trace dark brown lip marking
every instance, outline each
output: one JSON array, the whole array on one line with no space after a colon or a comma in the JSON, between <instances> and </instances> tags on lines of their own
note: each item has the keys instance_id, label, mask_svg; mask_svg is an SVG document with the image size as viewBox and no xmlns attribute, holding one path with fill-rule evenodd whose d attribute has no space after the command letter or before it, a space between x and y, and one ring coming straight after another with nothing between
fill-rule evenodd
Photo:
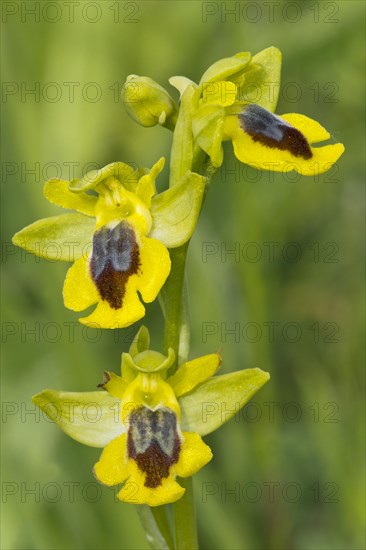
<instances>
[{"instance_id":1,"label":"dark brown lip marking","mask_svg":"<svg viewBox=\"0 0 366 550\"><path fill-rule=\"evenodd\" d=\"M304 135L297 129L282 119L263 108L255 104L251 104L246 107L244 111L238 115L240 127L256 142L259 142L268 147L282 150L286 150L296 157L301 157L307 160L313 157L312 152L308 142Z\"/></svg>"},{"instance_id":2,"label":"dark brown lip marking","mask_svg":"<svg viewBox=\"0 0 366 550\"><path fill-rule=\"evenodd\" d=\"M173 464L178 462L181 446L181 442L177 430L177 421L175 413L168 408L160 408L155 411L143 406L135 410L129 417L129 425L127 443L128 456L136 462L140 470L146 474L144 486L151 488L156 488L162 484L162 479L168 477L170 468Z\"/></svg>"},{"instance_id":3,"label":"dark brown lip marking","mask_svg":"<svg viewBox=\"0 0 366 550\"><path fill-rule=\"evenodd\" d=\"M126 290L126 285L130 276L138 273L139 265L139 249L133 229L127 222L122 221L112 229L106 226L95 232L93 239L93 247L90 265L91 276L97 288L102 299L107 301L112 308L117 310L121 308Z\"/></svg>"}]
</instances>

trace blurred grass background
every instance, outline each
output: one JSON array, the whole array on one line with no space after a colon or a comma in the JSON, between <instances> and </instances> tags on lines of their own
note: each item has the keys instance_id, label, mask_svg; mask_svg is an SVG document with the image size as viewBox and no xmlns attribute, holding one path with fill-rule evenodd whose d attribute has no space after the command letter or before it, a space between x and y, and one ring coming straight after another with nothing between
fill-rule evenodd
<instances>
[{"instance_id":1,"label":"blurred grass background","mask_svg":"<svg viewBox=\"0 0 366 550\"><path fill-rule=\"evenodd\" d=\"M3 78L7 95L3 96L2 156L3 286L3 402L3 514L2 549L134 549L148 548L133 506L114 503L114 491L96 488L91 470L101 451L79 445L33 412L30 397L45 387L75 391L91 391L101 379L103 369L118 369L120 353L127 349L135 330L99 333L77 325L77 314L63 308L61 290L68 265L37 260L8 246L14 232L38 218L60 212L41 197L44 179L54 176L68 178L71 162L77 178L89 162L102 166L117 159L149 166L162 155L169 155L171 133L160 128L143 129L129 119L118 100L118 90L129 73L148 75L167 87L170 75L183 74L196 81L211 62L239 51L257 52L273 44L283 51L282 84L287 93L281 93L277 113L300 112L319 120L337 140L345 143L346 152L333 173L315 178L261 174L236 163L229 145L224 165L211 187L189 255L190 304L192 319L192 357L221 348L224 360L222 372L257 366L271 372L271 380L237 422L232 421L206 439L214 451L214 459L195 479L201 548L208 549L274 549L323 550L364 548L363 279L363 196L364 112L363 43L364 3L356 1L271 3L172 1L112 2L76 2L73 22L64 3L32 2L3 2ZM157 303L150 305L144 322L151 328L155 350L161 346L162 319ZM239 246L242 258L220 256L221 248ZM206 243L216 243L219 252L203 258ZM39 21L24 11L36 3L40 12ZM296 261L290 261L295 251L286 244L294 242L303 255ZM277 243L273 261L269 261L267 242ZM40 85L39 98L23 92ZM224 14L239 4L239 18ZM223 333L237 326L239 338ZM275 323L273 339L264 323ZM101 97L93 103L93 91L101 89ZM255 262L250 260L259 249L263 256ZM203 21L203 10L214 12ZM74 101L70 101L69 90L74 86ZM56 89L62 95L52 102ZM161 176L160 189L167 184Z\"/></svg>"}]
</instances>

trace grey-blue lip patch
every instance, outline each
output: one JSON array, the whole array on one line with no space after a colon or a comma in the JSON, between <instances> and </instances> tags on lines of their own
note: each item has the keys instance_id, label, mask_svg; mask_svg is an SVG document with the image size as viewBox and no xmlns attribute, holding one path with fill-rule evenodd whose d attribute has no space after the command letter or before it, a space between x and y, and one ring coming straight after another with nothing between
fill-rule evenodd
<instances>
[{"instance_id":1,"label":"grey-blue lip patch","mask_svg":"<svg viewBox=\"0 0 366 550\"><path fill-rule=\"evenodd\" d=\"M161 485L163 479L169 476L170 467L174 464L178 462L181 448L181 444L177 429L177 421L175 413L167 407L159 408L155 411L143 406L135 410L129 417L129 425L127 443L127 449L129 458L135 460L140 470L146 474L144 485L151 488L155 488Z\"/></svg>"},{"instance_id":2,"label":"grey-blue lip patch","mask_svg":"<svg viewBox=\"0 0 366 550\"><path fill-rule=\"evenodd\" d=\"M95 232L93 239L93 247L90 265L91 276L95 284L102 299L107 301L112 309L120 309L122 306L128 280L131 275L138 273L139 265L139 248L132 227L127 223L122 221L112 229L108 227L103 227Z\"/></svg>"},{"instance_id":3,"label":"grey-blue lip patch","mask_svg":"<svg viewBox=\"0 0 366 550\"><path fill-rule=\"evenodd\" d=\"M256 142L258 142L270 148L282 150L286 150L296 157L301 157L307 160L313 157L310 146L306 138L300 131L284 120L256 104L251 104L246 107L244 111L238 115L240 127Z\"/></svg>"}]
</instances>

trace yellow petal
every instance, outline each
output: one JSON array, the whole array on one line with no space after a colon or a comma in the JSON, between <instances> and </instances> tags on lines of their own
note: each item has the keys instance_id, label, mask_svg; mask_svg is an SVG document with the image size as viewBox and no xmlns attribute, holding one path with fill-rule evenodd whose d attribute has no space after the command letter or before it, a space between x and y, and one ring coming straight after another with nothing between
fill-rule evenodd
<instances>
[{"instance_id":1,"label":"yellow petal","mask_svg":"<svg viewBox=\"0 0 366 550\"><path fill-rule=\"evenodd\" d=\"M127 435L125 433L111 441L105 448L103 451L99 461L94 465L94 474L98 481L106 485L111 486L124 482L128 478L129 474L127 454Z\"/></svg>"},{"instance_id":2,"label":"yellow petal","mask_svg":"<svg viewBox=\"0 0 366 550\"><path fill-rule=\"evenodd\" d=\"M87 317L78 320L83 324L100 328L107 328L111 329L127 327L143 317L145 313L145 309L138 297L136 290L136 285L134 281L137 277L135 274L134 276L130 277L127 283L125 297L124 295L122 308L118 309L111 308L107 301L99 301L95 310ZM99 295L96 301L100 300Z\"/></svg>"},{"instance_id":3,"label":"yellow petal","mask_svg":"<svg viewBox=\"0 0 366 550\"><path fill-rule=\"evenodd\" d=\"M187 432L183 432L183 440L178 463L174 467L176 474L181 477L188 477L193 475L209 462L213 457L211 450L203 441L197 433Z\"/></svg>"},{"instance_id":4,"label":"yellow petal","mask_svg":"<svg viewBox=\"0 0 366 550\"><path fill-rule=\"evenodd\" d=\"M76 261L68 271L64 284L63 291L64 304L66 307L75 311L81 311L94 304L97 302L99 297L98 292L91 278L89 271L89 266L87 257L83 256Z\"/></svg>"},{"instance_id":5,"label":"yellow petal","mask_svg":"<svg viewBox=\"0 0 366 550\"><path fill-rule=\"evenodd\" d=\"M142 297L145 302L151 302L155 299L165 282L169 274L171 265L169 254L167 248L158 240L150 238L141 238L140 251L140 271L137 285Z\"/></svg>"},{"instance_id":6,"label":"yellow petal","mask_svg":"<svg viewBox=\"0 0 366 550\"><path fill-rule=\"evenodd\" d=\"M145 174L147 175L142 176L138 183L136 191L136 194L149 208L151 204L151 200L152 196L156 193L155 182L151 178L150 174Z\"/></svg>"},{"instance_id":7,"label":"yellow petal","mask_svg":"<svg viewBox=\"0 0 366 550\"><path fill-rule=\"evenodd\" d=\"M165 164L165 158L161 157L154 165L151 169L149 173L141 177L138 183L136 190L136 195L150 208L151 200L152 196L156 193L155 182L156 178L163 169Z\"/></svg>"},{"instance_id":8,"label":"yellow petal","mask_svg":"<svg viewBox=\"0 0 366 550\"><path fill-rule=\"evenodd\" d=\"M175 373L167 381L173 389L176 396L178 397L186 393L187 393L199 384L215 374L219 367L221 362L221 359L218 353L203 356L187 362L181 365Z\"/></svg>"},{"instance_id":9,"label":"yellow petal","mask_svg":"<svg viewBox=\"0 0 366 550\"><path fill-rule=\"evenodd\" d=\"M52 203L67 209L72 209L90 216L94 216L95 206L97 202L97 198L86 194L76 194L69 190L69 183L70 182L55 178L47 181L44 186L44 196Z\"/></svg>"},{"instance_id":10,"label":"yellow petal","mask_svg":"<svg viewBox=\"0 0 366 550\"><path fill-rule=\"evenodd\" d=\"M111 395L115 397L121 398L123 395L128 385L128 384L121 376L117 375L113 372L109 372L105 371L105 376L106 380L97 386L102 387L105 390Z\"/></svg>"},{"instance_id":11,"label":"yellow petal","mask_svg":"<svg viewBox=\"0 0 366 550\"><path fill-rule=\"evenodd\" d=\"M162 484L156 488L145 487L144 483L145 479L145 475L139 470L135 461L129 459L128 463L129 473L130 476L119 493L118 494L118 498L124 502L136 504L146 504L150 506L158 506L174 502L183 496L185 490L170 476L162 480Z\"/></svg>"}]
</instances>

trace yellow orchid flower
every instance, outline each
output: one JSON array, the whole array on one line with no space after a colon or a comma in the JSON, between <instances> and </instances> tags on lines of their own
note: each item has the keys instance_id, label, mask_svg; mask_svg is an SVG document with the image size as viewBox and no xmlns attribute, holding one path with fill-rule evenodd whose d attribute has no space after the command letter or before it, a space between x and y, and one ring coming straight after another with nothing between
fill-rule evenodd
<instances>
[{"instance_id":1,"label":"yellow orchid flower","mask_svg":"<svg viewBox=\"0 0 366 550\"><path fill-rule=\"evenodd\" d=\"M255 368L215 377L221 362L220 355L214 353L183 363L173 375L169 376L167 372L175 360L174 353L170 348L167 357L157 352L149 350L149 335L146 327L142 327L128 353L123 353L121 376L106 371L104 381L100 385L105 391L80 393L45 390L33 398L33 402L38 406L70 436L76 440L87 445L104 448L100 458L94 467L94 474L97 480L108 486L123 485L117 495L121 501L152 506L158 506L176 501L184 495L184 488L177 483L176 477L191 477L212 459L211 449L202 441L201 436L211 432L219 427L237 412L239 403L241 408L269 379L269 374ZM86 412L92 403L97 412L97 417L90 420ZM216 413L212 415L212 404L219 404L225 407L225 415L221 414L218 406Z\"/></svg>"},{"instance_id":2,"label":"yellow orchid flower","mask_svg":"<svg viewBox=\"0 0 366 550\"><path fill-rule=\"evenodd\" d=\"M87 317L80 319L81 323L108 328L125 327L144 317L145 309L138 296L138 290L145 302L152 302L156 297L170 272L170 260L167 248L158 240L147 237L153 224L150 212L151 197L154 193L154 176L163 168L163 162L159 162L148 175L142 176L134 193L126 189L120 181L114 176L107 177L94 188L100 194L94 205L94 214L96 221L93 237L92 250L78 259L68 271L63 290L64 303L70 310L81 311L97 303L96 309ZM45 194L51 201L55 195L54 181L46 185ZM65 197L71 195L73 191L66 191Z\"/></svg>"},{"instance_id":3,"label":"yellow orchid flower","mask_svg":"<svg viewBox=\"0 0 366 550\"><path fill-rule=\"evenodd\" d=\"M276 48L270 47L252 57L248 52L238 54L230 58L220 60L206 71L197 87L195 96L196 106L192 106L192 124L193 136L197 143L209 156L213 165L218 168L223 162L222 141L232 140L235 156L242 162L258 169L285 172L294 170L303 175L313 175L325 172L338 160L344 151L344 144L338 143L317 146L313 145L329 140L330 134L319 123L304 115L291 113L278 116L274 114L278 98L281 61L281 52Z\"/></svg>"},{"instance_id":4,"label":"yellow orchid flower","mask_svg":"<svg viewBox=\"0 0 366 550\"><path fill-rule=\"evenodd\" d=\"M172 385L163 379L159 371L138 372L135 379L130 383L116 375L104 385L105 389L115 397L120 398L121 420L127 431L107 444L94 469L94 476L105 485L112 486L124 483L117 497L123 501L154 506L176 501L184 494L184 489L175 481L176 476L183 477L190 477L212 459L211 451L198 434L180 430L180 407ZM156 352L145 351L135 357L134 361L139 368L148 361L150 370L154 366L161 369L161 363L165 369L169 364L164 356ZM207 373L217 370L220 358L215 354L201 359L201 367L208 367Z\"/></svg>"},{"instance_id":5,"label":"yellow orchid flower","mask_svg":"<svg viewBox=\"0 0 366 550\"><path fill-rule=\"evenodd\" d=\"M127 327L144 316L145 308L138 295L147 303L154 301L170 272L170 259L167 247L178 247L189 239L197 221L204 189L204 178L189 171L176 188L156 195L155 180L164 167L163 157L153 167L151 171L137 170L121 162L113 163L98 171L89 172L80 180L69 182L58 179L47 180L44 189L44 195L49 201L62 207L76 210L78 214L72 213L37 221L16 234L13 239L14 244L43 257L74 262L67 274L63 289L64 305L75 311L82 311L97 303L93 312L79 321L85 325L109 329Z\"/></svg>"}]
</instances>

